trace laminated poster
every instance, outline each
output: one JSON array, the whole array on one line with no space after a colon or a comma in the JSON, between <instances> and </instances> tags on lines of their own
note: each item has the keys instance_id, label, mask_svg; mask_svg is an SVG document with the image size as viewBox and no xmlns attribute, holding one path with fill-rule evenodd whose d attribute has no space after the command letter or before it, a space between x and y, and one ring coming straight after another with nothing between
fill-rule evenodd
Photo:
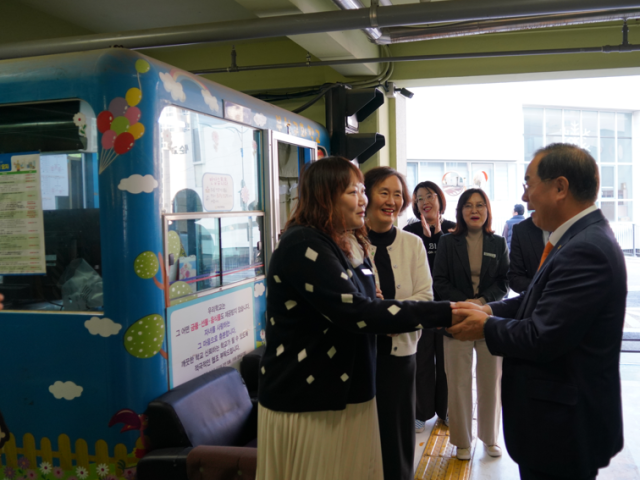
<instances>
[{"instance_id":1,"label":"laminated poster","mask_svg":"<svg viewBox=\"0 0 640 480\"><path fill-rule=\"evenodd\" d=\"M46 266L40 176L40 153L14 153L12 154L0 154L0 275L33 275L46 274Z\"/></svg>"},{"instance_id":2,"label":"laminated poster","mask_svg":"<svg viewBox=\"0 0 640 480\"><path fill-rule=\"evenodd\" d=\"M254 350L254 303L253 288L252 284L217 296L203 298L198 301L192 301L187 306L179 305L171 307L168 311L168 332L170 377L170 389L180 385L207 372L221 367L234 365L246 354Z\"/></svg>"}]
</instances>

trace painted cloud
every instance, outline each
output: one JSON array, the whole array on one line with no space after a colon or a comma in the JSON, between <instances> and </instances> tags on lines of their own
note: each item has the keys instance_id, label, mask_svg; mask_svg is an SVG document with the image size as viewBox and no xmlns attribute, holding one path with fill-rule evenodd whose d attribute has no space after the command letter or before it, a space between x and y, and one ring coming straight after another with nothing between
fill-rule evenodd
<instances>
[{"instance_id":1,"label":"painted cloud","mask_svg":"<svg viewBox=\"0 0 640 480\"><path fill-rule=\"evenodd\" d=\"M107 337L118 334L122 327L122 325L114 322L110 319L106 318L93 317L85 322L84 325L89 331L92 335L99 335L106 338Z\"/></svg>"},{"instance_id":2,"label":"painted cloud","mask_svg":"<svg viewBox=\"0 0 640 480\"><path fill-rule=\"evenodd\" d=\"M154 189L158 187L158 183L153 176L149 174L144 176L137 174L132 174L129 178L121 179L118 189L134 194L138 194L142 192L151 193Z\"/></svg>"},{"instance_id":3,"label":"painted cloud","mask_svg":"<svg viewBox=\"0 0 640 480\"><path fill-rule=\"evenodd\" d=\"M220 106L218 100L215 96L212 96L210 92L206 89L202 89L201 92L205 102L210 108L212 111L219 112L220 108Z\"/></svg>"},{"instance_id":4,"label":"painted cloud","mask_svg":"<svg viewBox=\"0 0 640 480\"><path fill-rule=\"evenodd\" d=\"M254 119L253 119L256 125L256 126L263 127L266 125L267 120L266 116L260 113L256 113L258 114L254 115Z\"/></svg>"},{"instance_id":5,"label":"painted cloud","mask_svg":"<svg viewBox=\"0 0 640 480\"><path fill-rule=\"evenodd\" d=\"M54 384L49 387L49 390L53 395L56 399L62 399L71 400L75 398L80 396L83 390L83 387L77 385L71 381L63 382L57 380Z\"/></svg>"},{"instance_id":6,"label":"painted cloud","mask_svg":"<svg viewBox=\"0 0 640 480\"><path fill-rule=\"evenodd\" d=\"M262 283L256 283L254 286L254 297L257 297L255 298L262 296L265 291L265 287L264 283L260 282Z\"/></svg>"},{"instance_id":7,"label":"painted cloud","mask_svg":"<svg viewBox=\"0 0 640 480\"><path fill-rule=\"evenodd\" d=\"M164 85L165 90L171 94L173 100L179 100L183 102L187 99L183 89L182 85L173 78L169 73L165 73L161 72L159 75Z\"/></svg>"}]
</instances>

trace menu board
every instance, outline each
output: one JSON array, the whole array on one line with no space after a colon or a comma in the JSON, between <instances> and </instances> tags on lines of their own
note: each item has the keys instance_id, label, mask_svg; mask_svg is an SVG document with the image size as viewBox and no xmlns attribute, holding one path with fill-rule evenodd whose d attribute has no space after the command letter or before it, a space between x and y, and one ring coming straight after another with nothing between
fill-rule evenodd
<instances>
[{"instance_id":1,"label":"menu board","mask_svg":"<svg viewBox=\"0 0 640 480\"><path fill-rule=\"evenodd\" d=\"M170 308L168 313L169 337L170 384L172 388L217 368L231 365L247 353L254 351L254 324L253 291L252 284L212 298L208 297L196 303L190 302L188 306Z\"/></svg>"},{"instance_id":2,"label":"menu board","mask_svg":"<svg viewBox=\"0 0 640 480\"><path fill-rule=\"evenodd\" d=\"M16 153L14 154L0 154L0 275L30 275L46 273L46 265L40 179L40 157L38 153Z\"/></svg>"}]
</instances>

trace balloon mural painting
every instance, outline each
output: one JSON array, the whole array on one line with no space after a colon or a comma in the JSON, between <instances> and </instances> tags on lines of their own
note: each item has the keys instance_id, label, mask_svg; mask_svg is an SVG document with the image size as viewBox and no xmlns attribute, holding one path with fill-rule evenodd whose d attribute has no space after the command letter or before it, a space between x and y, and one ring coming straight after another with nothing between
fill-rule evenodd
<instances>
[{"instance_id":1,"label":"balloon mural painting","mask_svg":"<svg viewBox=\"0 0 640 480\"><path fill-rule=\"evenodd\" d=\"M125 97L117 97L112 99L107 110L101 112L97 117L97 127L102 136L101 142L102 150L100 156L99 171L100 175L118 156L129 152L137 140L145 133L145 126L139 121L143 112L137 107L142 99L142 93L139 75L149 71L150 66L147 61L140 59L135 62L139 88L133 87L127 91Z\"/></svg>"}]
</instances>

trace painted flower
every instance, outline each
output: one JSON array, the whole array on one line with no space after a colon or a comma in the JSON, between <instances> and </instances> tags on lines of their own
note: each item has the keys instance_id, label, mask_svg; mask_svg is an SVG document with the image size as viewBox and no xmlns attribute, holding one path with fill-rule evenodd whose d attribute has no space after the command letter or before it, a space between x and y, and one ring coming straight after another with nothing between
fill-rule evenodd
<instances>
[{"instance_id":1,"label":"painted flower","mask_svg":"<svg viewBox=\"0 0 640 480\"><path fill-rule=\"evenodd\" d=\"M64 470L60 467L54 467L53 469L53 473L56 478L63 478L64 476Z\"/></svg>"},{"instance_id":2,"label":"painted flower","mask_svg":"<svg viewBox=\"0 0 640 480\"><path fill-rule=\"evenodd\" d=\"M73 120L76 126L81 127L85 125L86 125L86 118L84 114L80 113L76 113L73 118Z\"/></svg>"},{"instance_id":3,"label":"painted flower","mask_svg":"<svg viewBox=\"0 0 640 480\"><path fill-rule=\"evenodd\" d=\"M13 479L15 476L16 475L16 471L11 467L7 466L4 470L4 474L5 478L9 479Z\"/></svg>"},{"instance_id":4,"label":"painted flower","mask_svg":"<svg viewBox=\"0 0 640 480\"><path fill-rule=\"evenodd\" d=\"M89 473L86 467L78 466L76 469L76 474L78 477L79 478L83 480L87 477Z\"/></svg>"},{"instance_id":5,"label":"painted flower","mask_svg":"<svg viewBox=\"0 0 640 480\"><path fill-rule=\"evenodd\" d=\"M129 469L125 469L123 474L126 479L129 480L135 480L136 476L136 469L134 468L127 468Z\"/></svg>"},{"instance_id":6,"label":"painted flower","mask_svg":"<svg viewBox=\"0 0 640 480\"><path fill-rule=\"evenodd\" d=\"M42 462L40 465L40 470L44 476L51 473L53 468L51 463L47 462Z\"/></svg>"},{"instance_id":7,"label":"painted flower","mask_svg":"<svg viewBox=\"0 0 640 480\"><path fill-rule=\"evenodd\" d=\"M98 464L96 468L96 473L97 473L99 477L104 477L110 473L109 470L109 466L106 464Z\"/></svg>"},{"instance_id":8,"label":"painted flower","mask_svg":"<svg viewBox=\"0 0 640 480\"><path fill-rule=\"evenodd\" d=\"M30 465L29 459L23 456L18 460L18 466L23 469L25 469L29 467Z\"/></svg>"},{"instance_id":9,"label":"painted flower","mask_svg":"<svg viewBox=\"0 0 640 480\"><path fill-rule=\"evenodd\" d=\"M29 470L26 471L25 474L27 480L36 480L38 476L37 472L34 470L29 469Z\"/></svg>"}]
</instances>

